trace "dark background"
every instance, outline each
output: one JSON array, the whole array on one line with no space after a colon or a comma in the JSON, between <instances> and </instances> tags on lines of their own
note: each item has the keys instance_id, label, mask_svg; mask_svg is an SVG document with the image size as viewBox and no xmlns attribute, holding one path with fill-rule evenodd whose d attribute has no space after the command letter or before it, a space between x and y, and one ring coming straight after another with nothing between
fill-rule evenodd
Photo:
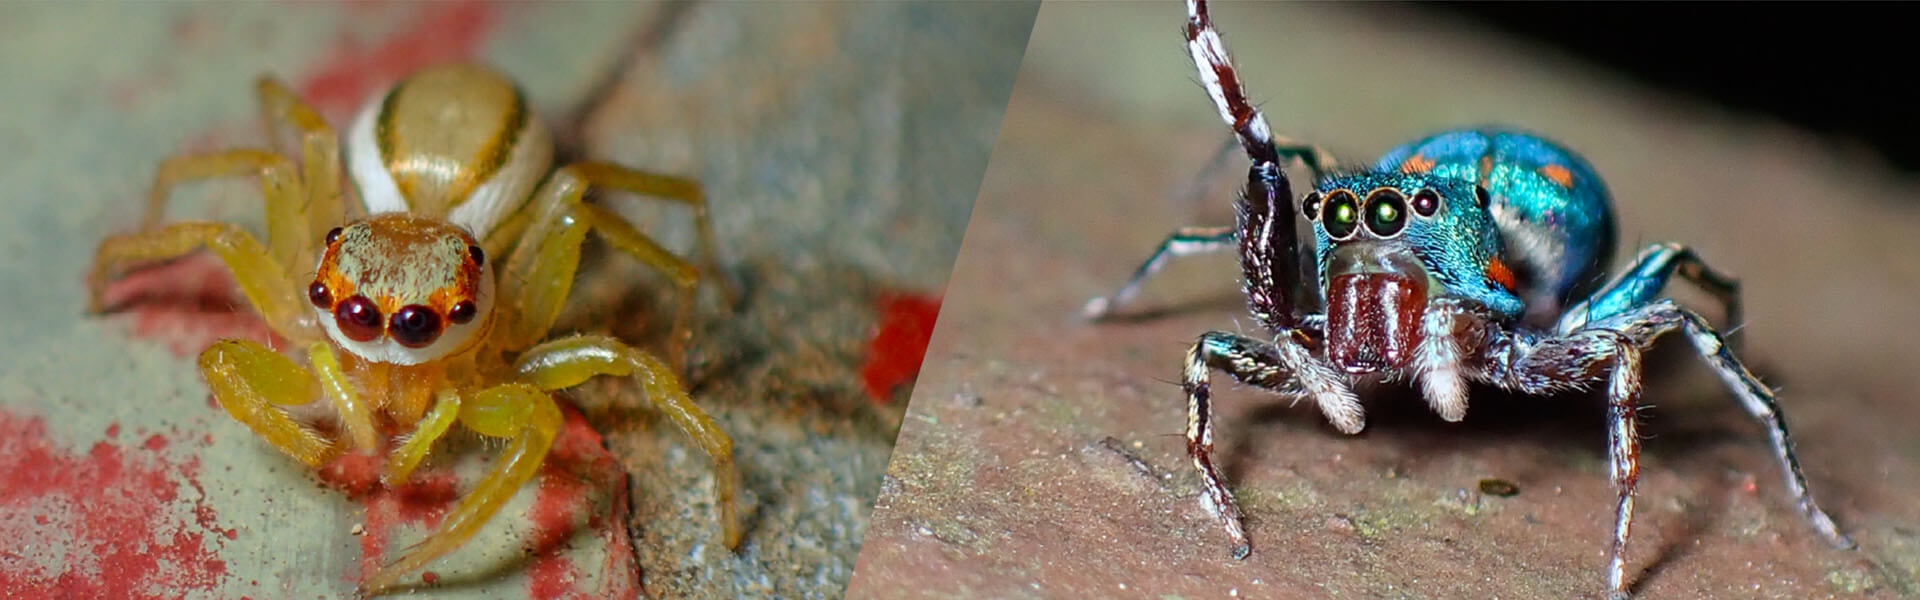
<instances>
[{"instance_id":1,"label":"dark background","mask_svg":"<svg viewBox=\"0 0 1920 600\"><path fill-rule=\"evenodd\" d=\"M1734 110L1764 113L1823 134L1835 144L1869 146L1905 172L1920 170L1920 123L1911 114L1915 50L1911 46L1910 14L1891 5L1829 4L1705 4L1585 3L1580 4L1472 3L1419 6L1420 12L1442 17L1455 17L1545 46L1640 82L1707 99Z\"/></svg>"}]
</instances>

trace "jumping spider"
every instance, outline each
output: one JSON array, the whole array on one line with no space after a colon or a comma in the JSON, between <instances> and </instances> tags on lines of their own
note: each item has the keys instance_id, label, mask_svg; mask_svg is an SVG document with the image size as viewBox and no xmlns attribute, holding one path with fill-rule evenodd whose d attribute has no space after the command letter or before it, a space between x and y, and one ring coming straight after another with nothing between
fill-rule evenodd
<instances>
[{"instance_id":1,"label":"jumping spider","mask_svg":"<svg viewBox=\"0 0 1920 600\"><path fill-rule=\"evenodd\" d=\"M270 76L258 81L257 92L269 131L283 123L299 133L298 163L273 134L272 150L241 149L171 158L159 167L141 231L104 239L90 273L91 311L102 311L105 284L131 268L210 248L231 270L240 288L274 332L305 352L306 365L256 342L223 339L199 355L199 367L220 406L271 444L312 468L347 450L388 454L383 483L400 485L455 422L507 444L492 468L422 541L360 585L375 594L467 541L537 471L561 426L563 415L550 394L598 375L633 376L645 395L712 458L721 541L736 548L742 536L734 506L736 479L730 438L691 400L668 363L608 336L576 335L541 343L570 292L585 234L595 230L608 244L665 273L679 288L672 338L677 358L701 274L695 266L659 246L614 212L581 200L589 187L597 186L663 198L692 208L705 261L712 265L713 237L701 188L693 180L641 172L608 163L583 162L552 170L553 138L509 79L486 67L458 64L418 72L367 103L348 130L345 161L364 215L343 222L339 139L317 113ZM181 181L238 175L259 176L266 206L267 245L232 223L198 221L160 224L169 190ZM345 439L330 440L281 409L322 398L338 413ZM397 434L395 447L388 450L383 434Z\"/></svg>"},{"instance_id":2,"label":"jumping spider","mask_svg":"<svg viewBox=\"0 0 1920 600\"><path fill-rule=\"evenodd\" d=\"M1393 149L1371 169L1336 170L1331 154L1274 136L1261 113L1249 103L1203 0L1189 0L1188 46L1204 88L1252 161L1234 227L1180 229L1116 293L1087 303L1085 315L1099 319L1136 294L1143 282L1173 257L1238 248L1250 312L1275 335L1272 341L1219 331L1203 334L1187 353L1182 384L1189 401L1187 449L1205 484L1201 502L1231 536L1235 559L1252 552L1237 507L1212 462L1211 370L1223 370L1241 382L1312 400L1339 431L1357 434L1365 422L1352 386L1364 377L1415 380L1435 411L1451 422L1465 417L1468 380L1531 394L1546 394L1604 382L1609 403L1611 479L1617 491L1616 517L1606 573L1609 595L1627 595L1625 563L1638 473L1637 401L1641 391L1641 353L1661 335L1680 330L1764 428L1802 514L1825 541L1843 549L1853 546L1809 493L1773 392L1744 367L1705 318L1658 295L1675 273L1715 296L1738 322L1737 284L1680 244L1653 244L1622 274L1593 290L1615 245L1615 226L1607 192L1589 165L1570 151L1531 134L1497 129L1447 131ZM1297 159L1316 175L1298 213L1312 225L1314 274L1299 268L1292 186L1282 167Z\"/></svg>"}]
</instances>

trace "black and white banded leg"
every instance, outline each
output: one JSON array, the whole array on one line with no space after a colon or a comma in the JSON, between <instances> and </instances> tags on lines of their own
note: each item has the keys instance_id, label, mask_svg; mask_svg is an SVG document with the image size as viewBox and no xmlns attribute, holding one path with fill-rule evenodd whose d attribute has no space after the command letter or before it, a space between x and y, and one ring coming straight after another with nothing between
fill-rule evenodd
<instances>
[{"instance_id":1,"label":"black and white banded leg","mask_svg":"<svg viewBox=\"0 0 1920 600\"><path fill-rule=\"evenodd\" d=\"M1091 299L1082 308L1082 317L1091 320L1098 320L1109 316L1122 305L1132 300L1139 292L1147 279L1164 268L1172 259L1220 252L1235 249L1238 245L1235 228L1230 226L1215 227L1188 227L1179 229L1168 236L1145 262L1139 266L1127 282L1112 294Z\"/></svg>"},{"instance_id":2,"label":"black and white banded leg","mask_svg":"<svg viewBox=\"0 0 1920 600\"><path fill-rule=\"evenodd\" d=\"M1286 338L1274 343L1225 332L1214 331L1202 335L1187 353L1182 384L1189 401L1187 437L1189 455L1202 477L1202 504L1227 530L1233 542L1232 557L1245 559L1252 550L1236 504L1212 461L1213 433L1211 371L1217 368L1241 382L1284 394L1313 398L1331 422L1345 433L1356 433L1364 426L1364 415L1357 399L1338 373L1311 355L1308 349Z\"/></svg>"}]
</instances>

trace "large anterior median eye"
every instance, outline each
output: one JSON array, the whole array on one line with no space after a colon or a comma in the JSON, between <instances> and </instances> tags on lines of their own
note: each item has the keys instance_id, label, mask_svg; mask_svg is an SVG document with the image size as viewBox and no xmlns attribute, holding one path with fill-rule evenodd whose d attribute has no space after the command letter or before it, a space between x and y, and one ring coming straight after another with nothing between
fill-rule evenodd
<instances>
[{"instance_id":1,"label":"large anterior median eye","mask_svg":"<svg viewBox=\"0 0 1920 600\"><path fill-rule=\"evenodd\" d=\"M1330 238L1337 240L1343 240L1352 236L1358 227L1360 218L1358 198L1352 193L1346 190L1337 190L1326 195L1321 222Z\"/></svg>"},{"instance_id":2,"label":"large anterior median eye","mask_svg":"<svg viewBox=\"0 0 1920 600\"><path fill-rule=\"evenodd\" d=\"M1382 238L1390 238L1396 235L1403 229L1407 219L1407 209L1404 196L1395 190L1383 188L1375 191L1369 195L1366 205L1366 227L1375 235Z\"/></svg>"},{"instance_id":3,"label":"large anterior median eye","mask_svg":"<svg viewBox=\"0 0 1920 600\"><path fill-rule=\"evenodd\" d=\"M388 333L402 345L411 348L420 348L431 344L441 333L440 316L431 308L420 305L408 305L397 311L392 317L388 327Z\"/></svg>"},{"instance_id":4,"label":"large anterior median eye","mask_svg":"<svg viewBox=\"0 0 1920 600\"><path fill-rule=\"evenodd\" d=\"M383 322L378 306L366 296L357 294L339 303L334 309L335 321L341 332L351 339L361 342L370 342L380 337L383 330Z\"/></svg>"}]
</instances>

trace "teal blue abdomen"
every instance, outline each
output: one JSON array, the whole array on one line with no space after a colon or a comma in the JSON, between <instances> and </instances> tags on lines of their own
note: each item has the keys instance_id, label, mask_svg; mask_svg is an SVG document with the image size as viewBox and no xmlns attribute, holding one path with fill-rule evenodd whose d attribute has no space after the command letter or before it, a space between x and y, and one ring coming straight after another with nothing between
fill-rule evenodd
<instances>
[{"instance_id":1,"label":"teal blue abdomen","mask_svg":"<svg viewBox=\"0 0 1920 600\"><path fill-rule=\"evenodd\" d=\"M1375 166L1380 171L1420 174L1470 181L1487 190L1491 196L1488 208L1503 240L1503 256L1519 280L1519 293L1532 312L1539 311L1554 313L1569 299L1597 287L1604 275L1603 270L1614 249L1617 233L1609 197L1602 181L1585 160L1555 143L1527 133L1496 129L1446 131L1398 147L1386 153Z\"/></svg>"}]
</instances>

